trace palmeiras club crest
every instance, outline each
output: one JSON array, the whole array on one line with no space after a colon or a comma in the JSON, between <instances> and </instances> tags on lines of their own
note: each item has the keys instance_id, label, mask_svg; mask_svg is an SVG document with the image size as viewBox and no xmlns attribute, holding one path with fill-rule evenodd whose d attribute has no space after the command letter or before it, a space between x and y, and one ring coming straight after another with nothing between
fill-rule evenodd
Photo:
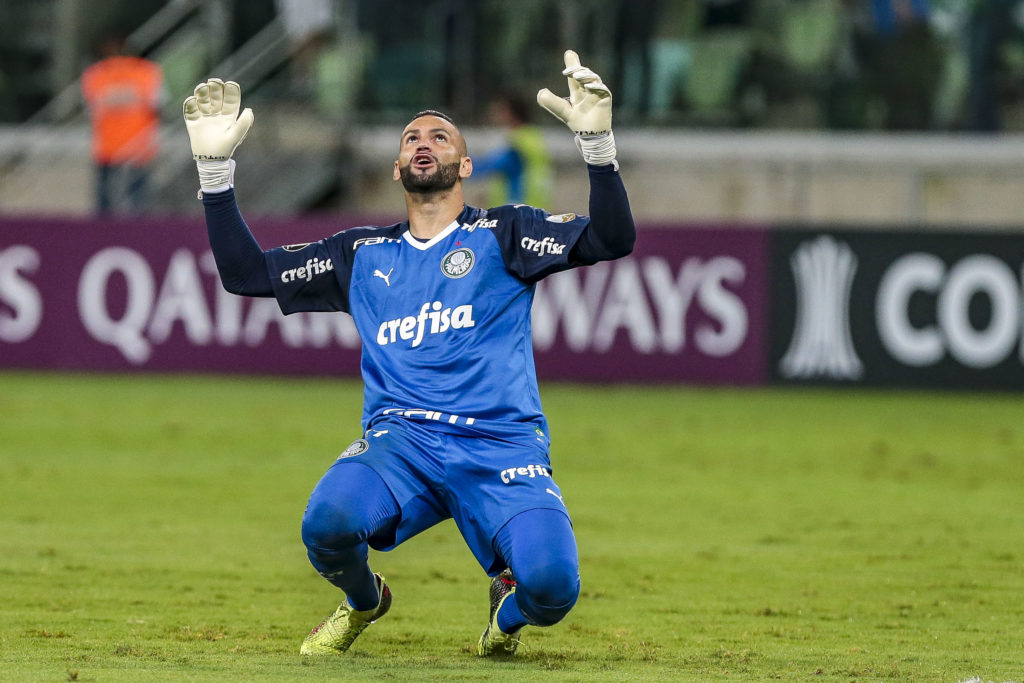
<instances>
[{"instance_id":1,"label":"palmeiras club crest","mask_svg":"<svg viewBox=\"0 0 1024 683\"><path fill-rule=\"evenodd\" d=\"M441 269L445 276L455 279L465 276L472 268L475 262L475 256L472 250L464 247L452 251L445 255L441 262Z\"/></svg>"},{"instance_id":2,"label":"palmeiras club crest","mask_svg":"<svg viewBox=\"0 0 1024 683\"><path fill-rule=\"evenodd\" d=\"M364 439L357 439L344 450L338 457L339 460L345 458L353 457L361 454L365 452L369 449L369 443Z\"/></svg>"}]
</instances>

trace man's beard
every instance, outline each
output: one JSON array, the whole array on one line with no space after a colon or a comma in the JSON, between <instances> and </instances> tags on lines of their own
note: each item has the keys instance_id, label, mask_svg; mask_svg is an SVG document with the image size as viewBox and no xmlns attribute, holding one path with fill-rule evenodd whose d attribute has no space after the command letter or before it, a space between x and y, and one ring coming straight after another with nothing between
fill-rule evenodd
<instances>
[{"instance_id":1,"label":"man's beard","mask_svg":"<svg viewBox=\"0 0 1024 683\"><path fill-rule=\"evenodd\" d=\"M438 164L434 172L429 174L414 174L410 164L400 168L400 178L405 190L411 193L427 194L451 189L459 179L460 162L455 162L445 165Z\"/></svg>"}]
</instances>

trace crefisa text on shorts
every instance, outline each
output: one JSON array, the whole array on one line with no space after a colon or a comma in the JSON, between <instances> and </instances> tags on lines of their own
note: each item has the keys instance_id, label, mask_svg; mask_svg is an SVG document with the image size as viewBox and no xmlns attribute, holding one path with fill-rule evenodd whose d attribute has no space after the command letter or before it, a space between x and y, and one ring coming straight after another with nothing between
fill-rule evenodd
<instances>
[{"instance_id":1,"label":"crefisa text on shorts","mask_svg":"<svg viewBox=\"0 0 1024 683\"><path fill-rule=\"evenodd\" d=\"M522 478L551 477L550 471L547 467L542 465L531 464L527 466L513 467L501 471L500 475L501 481L505 484L509 484L518 477Z\"/></svg>"}]
</instances>

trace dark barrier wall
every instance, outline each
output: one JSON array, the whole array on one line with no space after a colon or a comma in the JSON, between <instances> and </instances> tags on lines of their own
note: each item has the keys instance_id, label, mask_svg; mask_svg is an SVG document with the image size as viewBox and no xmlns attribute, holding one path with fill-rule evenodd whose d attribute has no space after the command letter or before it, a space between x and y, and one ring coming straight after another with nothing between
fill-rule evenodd
<instances>
[{"instance_id":1,"label":"dark barrier wall","mask_svg":"<svg viewBox=\"0 0 1024 683\"><path fill-rule=\"evenodd\" d=\"M357 375L360 343L347 314L301 314L283 317L273 299L248 299L229 295L220 288L202 220L93 221L0 219L0 368L37 368L79 370L204 371ZM533 319L538 373L545 379L760 384L767 380L768 233L761 229L643 227L636 251L630 258L560 274L544 281L537 288ZM257 221L251 226L264 247L319 239L340 229L374 221L350 217L339 221Z\"/></svg>"},{"instance_id":2,"label":"dark barrier wall","mask_svg":"<svg viewBox=\"0 0 1024 683\"><path fill-rule=\"evenodd\" d=\"M1021 341L1024 324L1024 235L891 231L816 232L803 230L777 230L772 233L771 259L772 303L771 375L781 382L888 385L957 388L1024 389L1024 346Z\"/></svg>"}]
</instances>

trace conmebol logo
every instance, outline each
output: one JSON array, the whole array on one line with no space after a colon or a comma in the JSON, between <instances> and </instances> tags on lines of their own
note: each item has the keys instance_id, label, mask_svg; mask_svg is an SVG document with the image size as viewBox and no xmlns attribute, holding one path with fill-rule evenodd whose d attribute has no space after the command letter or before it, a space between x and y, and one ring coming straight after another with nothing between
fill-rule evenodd
<instances>
[{"instance_id":1,"label":"conmebol logo","mask_svg":"<svg viewBox=\"0 0 1024 683\"><path fill-rule=\"evenodd\" d=\"M780 362L780 373L787 378L807 378L824 376L835 379L858 379L863 373L863 365L857 355L852 342L849 323L849 307L851 286L857 267L857 258L848 245L839 243L830 236L824 235L811 242L803 243L792 256L790 263L796 284L797 310L794 334L787 352Z\"/></svg>"}]
</instances>

